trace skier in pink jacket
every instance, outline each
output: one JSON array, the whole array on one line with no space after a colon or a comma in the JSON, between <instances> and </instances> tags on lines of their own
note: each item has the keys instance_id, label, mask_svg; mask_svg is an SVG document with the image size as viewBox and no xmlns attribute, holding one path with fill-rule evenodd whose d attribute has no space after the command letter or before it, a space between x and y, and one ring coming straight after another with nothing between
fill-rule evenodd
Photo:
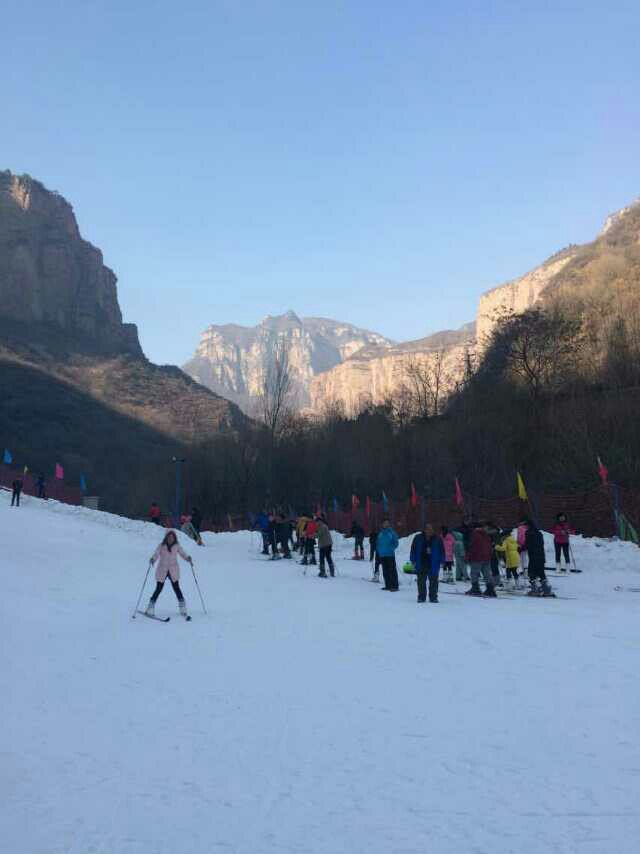
<instances>
[{"instance_id":1,"label":"skier in pink jacket","mask_svg":"<svg viewBox=\"0 0 640 854\"><path fill-rule=\"evenodd\" d=\"M443 582L450 583L454 582L453 569L455 539L453 535L449 530L447 526L442 526L441 531L441 538L444 552L443 575Z\"/></svg>"},{"instance_id":2,"label":"skier in pink jacket","mask_svg":"<svg viewBox=\"0 0 640 854\"><path fill-rule=\"evenodd\" d=\"M166 535L150 560L151 564L156 564L155 576L156 580L156 588L149 601L145 613L150 616L154 615L155 604L163 588L168 575L177 598L181 615L187 616L185 600L179 585L180 570L178 562L178 556L192 565L192 558L186 554L179 544L174 531L169 531Z\"/></svg>"}]
</instances>

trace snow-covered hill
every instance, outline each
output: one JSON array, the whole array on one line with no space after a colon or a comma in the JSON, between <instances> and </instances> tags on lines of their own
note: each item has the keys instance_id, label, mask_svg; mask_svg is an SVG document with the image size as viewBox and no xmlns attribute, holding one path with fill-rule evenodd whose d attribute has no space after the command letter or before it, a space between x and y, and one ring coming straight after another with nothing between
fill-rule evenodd
<instances>
[{"instance_id":1,"label":"snow-covered hill","mask_svg":"<svg viewBox=\"0 0 640 854\"><path fill-rule=\"evenodd\" d=\"M638 684L640 594L614 591L616 585L640 587L640 552L632 545L591 540L575 542L575 556L584 573L553 581L568 599L544 600L511 597L492 601L442 594L438 605L416 605L413 581L406 576L397 596L361 581L370 566L348 560L350 544L338 542L338 578L320 581L293 562L260 560L250 534L205 535L205 549L183 542L193 557L210 616L203 616L188 566L182 582L194 621L179 620L172 591L166 586L156 611L173 615L170 624L129 619L151 554L160 536L157 527L100 513L31 499L13 510L4 491L0 494L0 518L4 539L2 615L2 827L0 849L15 854L282 854L467 854L548 854L632 854L640 837L640 710Z\"/></svg>"}]
</instances>

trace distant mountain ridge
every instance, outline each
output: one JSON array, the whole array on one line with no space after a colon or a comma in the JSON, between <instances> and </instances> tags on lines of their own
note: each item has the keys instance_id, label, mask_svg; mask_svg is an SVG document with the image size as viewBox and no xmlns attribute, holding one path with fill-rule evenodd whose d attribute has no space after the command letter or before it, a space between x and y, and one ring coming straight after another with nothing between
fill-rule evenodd
<instances>
[{"instance_id":1,"label":"distant mountain ridge","mask_svg":"<svg viewBox=\"0 0 640 854\"><path fill-rule=\"evenodd\" d=\"M291 345L292 361L297 377L298 407L318 414L328 405L340 403L348 414L355 414L364 403L382 403L406 384L408 367L418 365L428 373L437 365L447 393L460 381L463 371L481 355L495 325L505 312L521 313L554 295L567 294L574 300L599 281L606 290L607 282L622 281L635 282L639 277L640 236L636 227L640 219L640 199L608 216L600 233L592 243L569 246L553 254L541 264L522 276L489 289L481 295L475 320L456 329L438 332L413 341L397 343L379 334L333 320L314 318L300 318L292 311L278 317L269 317L256 327L250 328L233 325L211 326L204 332L195 355L183 368L195 379L250 411L258 395L271 340L274 335L284 337Z\"/></svg>"},{"instance_id":2,"label":"distant mountain ridge","mask_svg":"<svg viewBox=\"0 0 640 854\"><path fill-rule=\"evenodd\" d=\"M299 318L292 310L282 315L266 317L258 326L248 327L235 324L211 325L202 334L196 353L184 366L184 370L197 381L238 404L249 412L261 392L264 374L276 339L287 341L295 379L297 404L300 409L308 407L310 400L309 389L312 378L318 374L328 371L364 347L390 348L395 343L377 333L362 329L351 324L318 317Z\"/></svg>"}]
</instances>

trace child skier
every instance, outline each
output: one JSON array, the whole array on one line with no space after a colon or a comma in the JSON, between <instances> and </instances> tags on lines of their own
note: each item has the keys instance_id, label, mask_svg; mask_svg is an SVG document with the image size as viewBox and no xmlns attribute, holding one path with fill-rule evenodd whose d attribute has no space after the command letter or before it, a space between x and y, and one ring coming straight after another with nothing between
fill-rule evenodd
<instances>
[{"instance_id":1,"label":"child skier","mask_svg":"<svg viewBox=\"0 0 640 854\"><path fill-rule=\"evenodd\" d=\"M528 571L528 555L526 547L527 520L521 520L517 527L517 541L520 557L520 564L523 575Z\"/></svg>"},{"instance_id":2,"label":"child skier","mask_svg":"<svg viewBox=\"0 0 640 854\"><path fill-rule=\"evenodd\" d=\"M443 575L443 583L454 583L453 567L455 544L455 539L453 535L449 530L447 526L442 526L441 531L441 538L444 552Z\"/></svg>"},{"instance_id":3,"label":"child skier","mask_svg":"<svg viewBox=\"0 0 640 854\"><path fill-rule=\"evenodd\" d=\"M156 583L156 588L150 599L145 612L148 616L154 616L155 604L162 590L168 574L178 601L180 614L186 617L187 613L185 600L179 585L180 570L178 562L178 556L192 565L192 558L184 552L178 542L177 537L174 531L169 531L159 545L151 559L151 564L157 564L155 573Z\"/></svg>"},{"instance_id":4,"label":"child skier","mask_svg":"<svg viewBox=\"0 0 640 854\"><path fill-rule=\"evenodd\" d=\"M363 527L358 521L354 520L352 526L350 536L354 537L354 560L364 560L364 542L365 532Z\"/></svg>"},{"instance_id":5,"label":"child skier","mask_svg":"<svg viewBox=\"0 0 640 854\"><path fill-rule=\"evenodd\" d=\"M505 562L507 578L506 585L508 589L520 589L520 583L518 575L518 571L520 564L520 558L517 541L513 536L510 530L506 529L502 531L502 540L496 544L495 551L502 556Z\"/></svg>"}]
</instances>

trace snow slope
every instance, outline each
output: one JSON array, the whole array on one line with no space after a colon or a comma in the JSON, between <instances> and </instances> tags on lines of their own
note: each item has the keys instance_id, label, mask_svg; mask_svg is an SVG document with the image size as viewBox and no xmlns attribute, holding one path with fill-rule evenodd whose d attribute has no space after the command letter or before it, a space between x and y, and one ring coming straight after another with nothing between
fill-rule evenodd
<instances>
[{"instance_id":1,"label":"snow slope","mask_svg":"<svg viewBox=\"0 0 640 854\"><path fill-rule=\"evenodd\" d=\"M640 594L614 592L615 584L640 586L640 552L629 544L576 541L575 554L585 573L554 581L572 600L505 599L490 601L443 594L439 605L417 605L411 578L395 596L360 580L370 566L348 560L349 543L339 541L339 578L320 581L293 562L259 560L248 534L205 535L206 548L187 543L211 614L203 617L188 567L182 582L194 620L189 624L177 617L173 592L166 586L156 612L173 615L170 624L129 618L159 531L154 526L31 498L17 511L0 493L0 520L6 543L2 608L2 826L0 850L17 854L272 854L415 854L543 854L625 854L637 851L640 834L640 692L638 688Z\"/></svg>"}]
</instances>

